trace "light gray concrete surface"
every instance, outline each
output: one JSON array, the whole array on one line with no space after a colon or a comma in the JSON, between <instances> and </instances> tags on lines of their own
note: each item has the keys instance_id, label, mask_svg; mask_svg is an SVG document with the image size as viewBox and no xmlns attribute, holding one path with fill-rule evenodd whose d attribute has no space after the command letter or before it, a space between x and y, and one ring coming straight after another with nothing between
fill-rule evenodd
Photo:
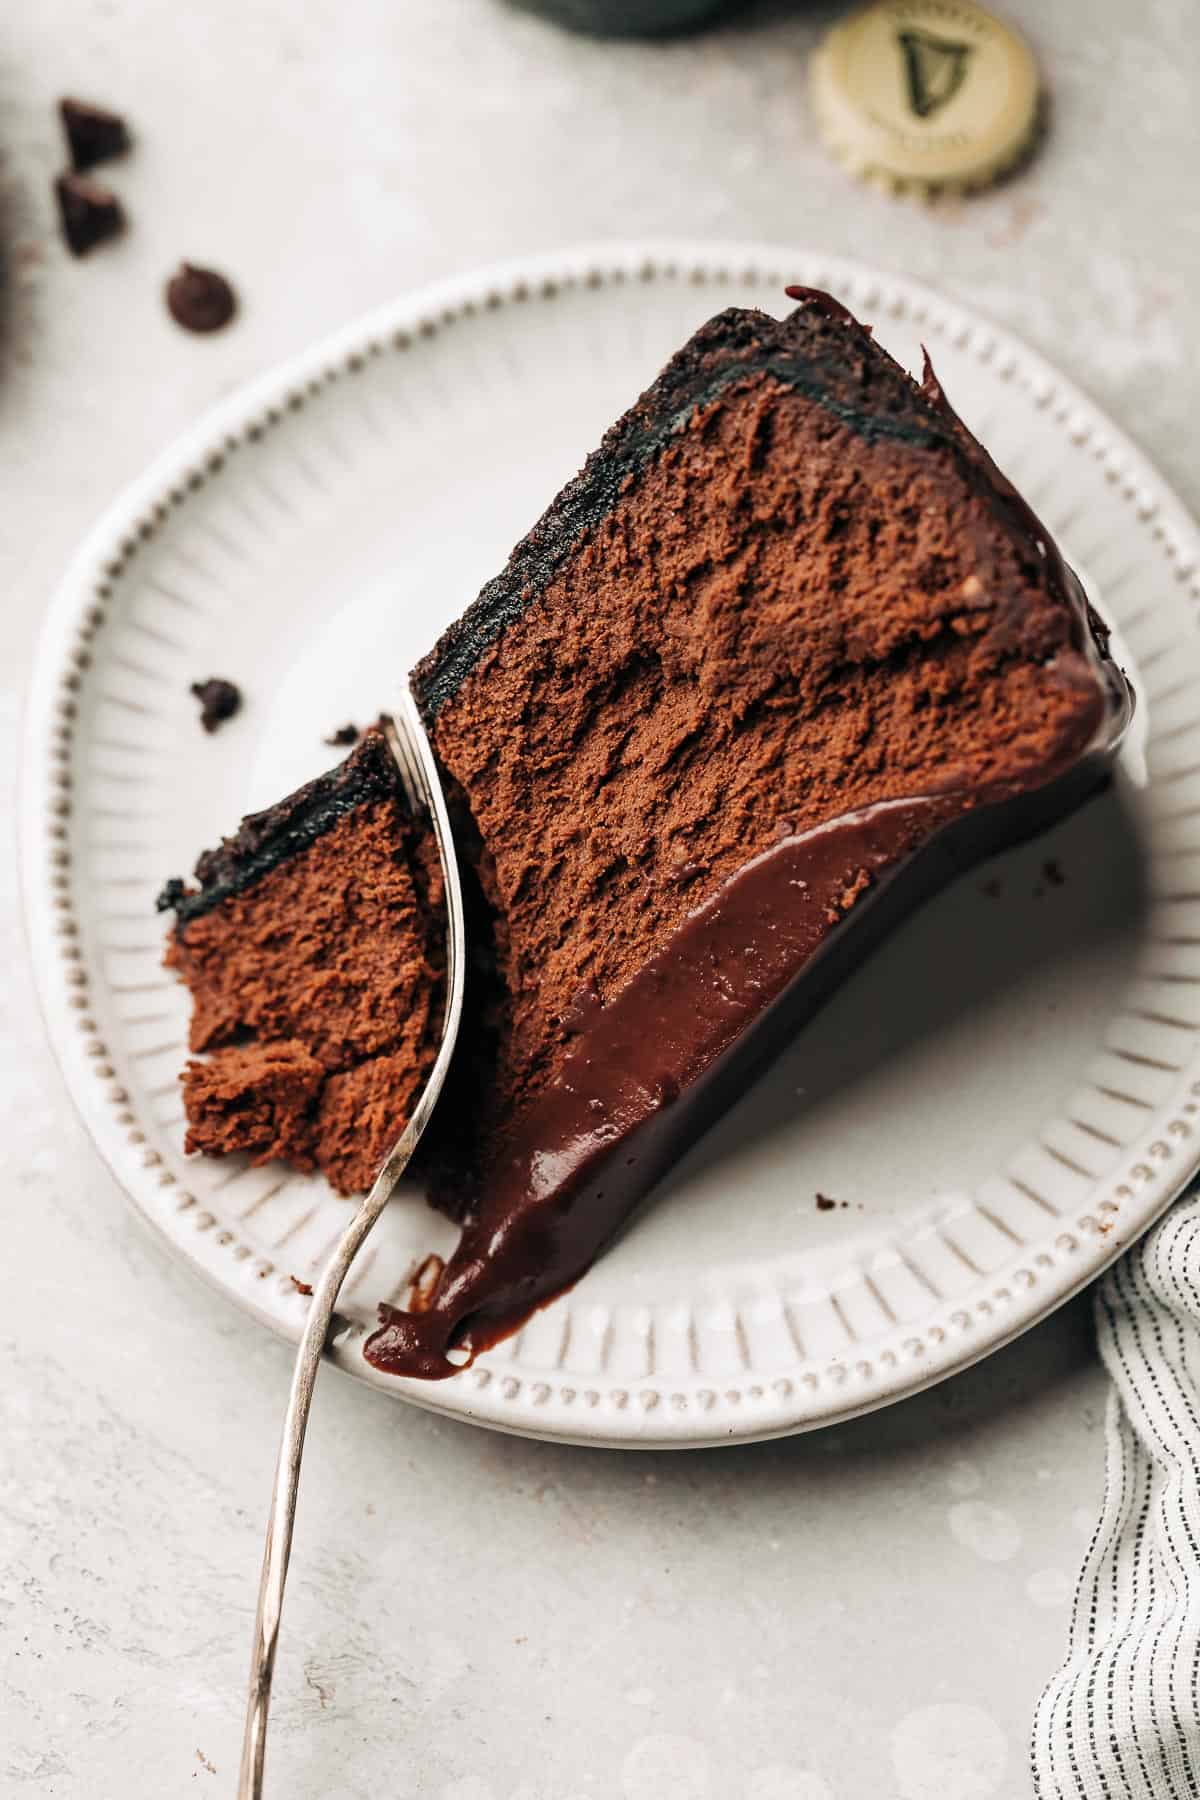
<instances>
[{"instance_id":1,"label":"light gray concrete surface","mask_svg":"<svg viewBox=\"0 0 1200 1800\"><path fill-rule=\"evenodd\" d=\"M0 46L0 203L7 269L0 351L0 780L12 787L23 689L46 599L79 536L110 497L207 404L326 330L404 288L494 257L586 239L672 233L825 245L931 280L1016 328L1106 403L1195 505L1200 210L1194 176L1198 25L1189 0L1011 0L1054 90L1054 129L1034 166L994 195L921 212L855 188L820 152L804 96L804 58L835 6L766 6L724 31L672 46L605 46L567 38L494 0L203 0L182 9L136 0L45 0L11 10ZM1081 1303L970 1374L888 1413L808 1440L706 1455L623 1455L532 1446L407 1412L337 1377L320 1385L277 1686L271 1792L291 1800L392 1794L446 1800L859 1800L1008 1800L1030 1793L1024 1752L1031 1702L1061 1652L1073 1578L1098 1501L1104 1386ZM44 1044L24 956L12 856L0 858L5 989L0 1038L4 1204L0 1283L0 1794L155 1798L232 1792L263 1513L289 1355L172 1263L135 1221L81 1131ZM125 106L139 138L134 157L112 171L134 222L126 241L75 265L56 241L48 184L62 157L51 103L66 90ZM244 297L238 325L213 341L185 338L165 318L159 289L181 255L228 268Z\"/></svg>"}]
</instances>

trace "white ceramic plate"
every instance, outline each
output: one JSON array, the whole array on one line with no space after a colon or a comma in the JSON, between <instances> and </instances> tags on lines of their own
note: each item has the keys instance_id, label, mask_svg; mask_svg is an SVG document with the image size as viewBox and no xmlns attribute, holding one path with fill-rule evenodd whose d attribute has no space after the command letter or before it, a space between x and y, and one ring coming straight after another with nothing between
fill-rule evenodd
<instances>
[{"instance_id":1,"label":"white ceramic plate","mask_svg":"<svg viewBox=\"0 0 1200 1800\"><path fill-rule=\"evenodd\" d=\"M454 1238L414 1193L398 1196L352 1274L336 1360L363 1379L425 1405L529 1435L612 1444L699 1445L796 1431L886 1403L965 1365L1029 1326L1093 1276L1160 1212L1200 1162L1200 666L1198 536L1179 505L1124 436L1039 358L972 314L904 281L811 254L756 247L656 245L567 253L473 275L401 301L257 384L207 418L110 511L77 557L52 608L32 695L23 796L24 877L35 962L55 1047L94 1138L143 1215L235 1303L295 1339L307 1304L291 1277L310 1278L347 1214L321 1181L185 1156L177 1075L185 1056L186 996L160 966L163 927L152 906L163 877L189 870L198 850L332 760L322 736L387 704L403 673L487 578L602 432L699 321L730 302L784 311L787 280L832 287L910 367L926 342L955 404L1058 535L1118 633L1142 703L1117 786L1044 839L999 859L931 904L868 963L751 1094L694 1150L599 1266L519 1335L446 1384L406 1384L368 1369L360 1348L381 1299L400 1297L419 1257ZM200 732L188 683L214 673L234 678L248 697L242 714L211 739Z\"/></svg>"}]
</instances>

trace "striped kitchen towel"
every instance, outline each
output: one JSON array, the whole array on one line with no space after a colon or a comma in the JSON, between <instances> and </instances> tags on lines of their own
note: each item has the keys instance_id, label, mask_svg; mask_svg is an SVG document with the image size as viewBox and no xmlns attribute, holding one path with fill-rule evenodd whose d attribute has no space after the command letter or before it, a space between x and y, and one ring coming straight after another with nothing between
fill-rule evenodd
<instances>
[{"instance_id":1,"label":"striped kitchen towel","mask_svg":"<svg viewBox=\"0 0 1200 1800\"><path fill-rule=\"evenodd\" d=\"M1181 1200L1151 1232L1109 1271L1097 1287L1096 1308L1101 1354L1114 1382L1106 1418L1107 1480L1102 1512L1076 1590L1067 1661L1042 1695L1035 1717L1032 1748L1034 1788L1039 1800L1197 1800L1200 1795L1200 1194L1199 1188Z\"/></svg>"}]
</instances>

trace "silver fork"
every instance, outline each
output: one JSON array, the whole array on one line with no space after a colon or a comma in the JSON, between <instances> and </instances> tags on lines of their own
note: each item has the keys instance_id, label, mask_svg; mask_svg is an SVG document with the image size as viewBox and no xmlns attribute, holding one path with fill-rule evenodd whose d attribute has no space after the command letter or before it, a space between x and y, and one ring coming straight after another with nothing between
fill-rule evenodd
<instances>
[{"instance_id":1,"label":"silver fork","mask_svg":"<svg viewBox=\"0 0 1200 1800\"><path fill-rule=\"evenodd\" d=\"M411 808L431 818L444 881L447 928L446 1000L440 1045L432 1068L408 1124L383 1161L369 1193L362 1200L317 1281L295 1363L276 1468L260 1585L237 1800L259 1800L262 1796L269 1701L292 1540L304 1440L319 1364L335 1314L335 1305L350 1264L382 1212L422 1136L446 1076L460 1025L465 971L465 926L462 892L446 806L434 757L415 702L406 686L394 719L385 721L385 733Z\"/></svg>"}]
</instances>

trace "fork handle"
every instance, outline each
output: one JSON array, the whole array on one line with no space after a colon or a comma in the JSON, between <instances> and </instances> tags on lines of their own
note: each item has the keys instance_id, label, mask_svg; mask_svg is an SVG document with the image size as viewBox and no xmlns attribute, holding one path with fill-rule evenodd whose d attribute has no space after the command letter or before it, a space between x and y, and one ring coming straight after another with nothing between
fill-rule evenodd
<instances>
[{"instance_id":1,"label":"fork handle","mask_svg":"<svg viewBox=\"0 0 1200 1800\"><path fill-rule=\"evenodd\" d=\"M439 1049L406 1126L385 1157L373 1183L335 1247L317 1283L296 1358L277 1461L258 1600L237 1800L261 1800L270 1696L285 1585L292 1543L302 1454L314 1388L337 1300L352 1260L380 1216L420 1140L445 1083L462 1016L466 960L465 912L449 817L435 759L413 696L405 685L394 718L384 720L384 732L414 812L427 811L431 820L445 886L446 924L446 1003Z\"/></svg>"},{"instance_id":2,"label":"fork handle","mask_svg":"<svg viewBox=\"0 0 1200 1800\"><path fill-rule=\"evenodd\" d=\"M398 1172L392 1164L366 1195L330 1257L314 1292L295 1362L276 1467L259 1591L237 1800L262 1800L268 1714L284 1592L293 1536L302 1453L317 1375L340 1289L355 1254L386 1204Z\"/></svg>"}]
</instances>

